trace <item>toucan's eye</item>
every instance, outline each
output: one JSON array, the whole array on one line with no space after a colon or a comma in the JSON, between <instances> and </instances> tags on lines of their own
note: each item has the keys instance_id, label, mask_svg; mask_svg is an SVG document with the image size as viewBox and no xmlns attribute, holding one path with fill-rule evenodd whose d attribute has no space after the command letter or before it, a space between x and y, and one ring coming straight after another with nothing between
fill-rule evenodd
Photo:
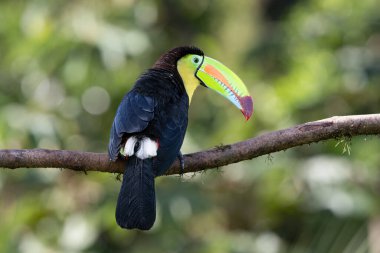
<instances>
[{"instance_id":1,"label":"toucan's eye","mask_svg":"<svg viewBox=\"0 0 380 253\"><path fill-rule=\"evenodd\" d=\"M194 57L193 59L193 63L198 64L200 61L199 57Z\"/></svg>"}]
</instances>

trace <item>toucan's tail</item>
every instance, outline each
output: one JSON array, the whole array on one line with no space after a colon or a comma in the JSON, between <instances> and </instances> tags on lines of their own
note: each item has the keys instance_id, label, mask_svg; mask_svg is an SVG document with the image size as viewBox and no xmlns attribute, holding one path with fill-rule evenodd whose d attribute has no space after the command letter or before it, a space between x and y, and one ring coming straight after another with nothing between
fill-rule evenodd
<instances>
[{"instance_id":1,"label":"toucan's tail","mask_svg":"<svg viewBox=\"0 0 380 253\"><path fill-rule=\"evenodd\" d=\"M142 230L148 230L153 226L156 217L155 194L154 181L153 162L153 158L144 159L140 159L135 156L132 156L127 158L126 166L121 187L118 198L116 210L116 221L120 227L130 229L136 228Z\"/></svg>"}]
</instances>

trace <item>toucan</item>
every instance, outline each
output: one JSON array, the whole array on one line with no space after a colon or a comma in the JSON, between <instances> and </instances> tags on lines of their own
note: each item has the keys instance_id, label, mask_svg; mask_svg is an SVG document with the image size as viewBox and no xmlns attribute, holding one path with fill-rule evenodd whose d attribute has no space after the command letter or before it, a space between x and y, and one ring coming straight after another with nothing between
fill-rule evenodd
<instances>
[{"instance_id":1,"label":"toucan","mask_svg":"<svg viewBox=\"0 0 380 253\"><path fill-rule=\"evenodd\" d=\"M121 228L132 229L148 230L153 226L156 217L155 178L164 174L178 157L184 169L183 157L180 151L188 124L188 109L195 89L201 85L214 90L233 103L243 114L247 121L251 117L253 110L253 102L248 90L240 78L228 68L218 61L204 55L203 51L196 47L190 46L181 46L173 49L165 53L154 63L153 67L149 69L140 76L132 88L123 98L118 108L112 125L108 150L110 160L125 159L125 168L116 208L116 221Z\"/></svg>"}]
</instances>

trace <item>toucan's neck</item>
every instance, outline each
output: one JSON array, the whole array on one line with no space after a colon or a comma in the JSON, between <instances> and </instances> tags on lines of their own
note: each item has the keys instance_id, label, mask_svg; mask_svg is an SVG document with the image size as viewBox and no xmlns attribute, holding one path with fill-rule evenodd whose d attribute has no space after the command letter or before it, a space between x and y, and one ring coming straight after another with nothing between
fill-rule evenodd
<instances>
[{"instance_id":1,"label":"toucan's neck","mask_svg":"<svg viewBox=\"0 0 380 253\"><path fill-rule=\"evenodd\" d=\"M178 72L176 75L166 70L160 69L152 69L154 68L148 70L139 77L135 84L134 89L143 94L148 96L155 97L159 100L165 101L174 100L181 98L186 92L185 88Z\"/></svg>"}]
</instances>

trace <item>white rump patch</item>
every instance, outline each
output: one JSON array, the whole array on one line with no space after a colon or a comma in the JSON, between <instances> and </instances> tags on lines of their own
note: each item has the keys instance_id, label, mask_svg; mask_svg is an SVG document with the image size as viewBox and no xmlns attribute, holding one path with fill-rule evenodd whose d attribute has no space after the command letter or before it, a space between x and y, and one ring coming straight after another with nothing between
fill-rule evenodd
<instances>
[{"instance_id":1,"label":"white rump patch","mask_svg":"<svg viewBox=\"0 0 380 253\"><path fill-rule=\"evenodd\" d=\"M157 151L158 147L157 142L154 141L149 138L145 137L140 142L140 147L136 154L137 157L141 159L151 158L152 157L157 156Z\"/></svg>"},{"instance_id":2,"label":"white rump patch","mask_svg":"<svg viewBox=\"0 0 380 253\"><path fill-rule=\"evenodd\" d=\"M136 142L137 142L137 138L133 136L129 138L128 138L124 148L124 152L123 152L125 156L132 156L134 154L134 150Z\"/></svg>"},{"instance_id":3,"label":"white rump patch","mask_svg":"<svg viewBox=\"0 0 380 253\"><path fill-rule=\"evenodd\" d=\"M130 136L132 137L128 138L126 143L125 144L124 149L122 153L125 156L131 156L136 155L138 158L143 159L150 158L156 156L157 156L157 152L158 146L157 142L154 141L147 137L145 137L141 139L136 138L135 136ZM136 143L139 143L139 148L135 155L135 149Z\"/></svg>"}]
</instances>

